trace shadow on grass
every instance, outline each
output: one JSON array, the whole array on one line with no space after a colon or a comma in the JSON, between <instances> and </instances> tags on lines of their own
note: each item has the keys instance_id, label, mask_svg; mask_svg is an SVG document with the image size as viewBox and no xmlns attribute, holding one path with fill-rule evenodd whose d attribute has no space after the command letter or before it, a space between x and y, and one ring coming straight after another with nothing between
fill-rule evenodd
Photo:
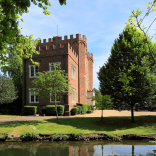
<instances>
[{"instance_id":1,"label":"shadow on grass","mask_svg":"<svg viewBox=\"0 0 156 156\"><path fill-rule=\"evenodd\" d=\"M28 121L10 122L0 123L0 128L5 128L10 127L14 128L18 126L27 126L31 125L36 126L43 124L55 123L59 125L60 126L70 126L74 127L78 129L84 130L95 131L106 131L125 130L131 128L136 128L140 126L142 126L142 128L146 128L150 126L152 126L152 130L156 129L156 116L137 116L134 118L135 122L136 123L132 123L131 121L131 117L103 117L103 121L102 122L100 117L88 118L77 118L63 119L59 119L60 122L58 124L56 119L52 119L33 121Z\"/></svg>"}]
</instances>

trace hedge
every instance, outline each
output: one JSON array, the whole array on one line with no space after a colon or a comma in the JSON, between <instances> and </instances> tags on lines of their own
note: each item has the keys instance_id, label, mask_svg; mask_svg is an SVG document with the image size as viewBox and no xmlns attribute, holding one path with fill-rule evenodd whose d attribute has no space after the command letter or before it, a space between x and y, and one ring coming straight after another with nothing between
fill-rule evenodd
<instances>
[{"instance_id":1,"label":"hedge","mask_svg":"<svg viewBox=\"0 0 156 156\"><path fill-rule=\"evenodd\" d=\"M37 112L37 106L24 106L24 115L35 115Z\"/></svg>"},{"instance_id":2,"label":"hedge","mask_svg":"<svg viewBox=\"0 0 156 156\"><path fill-rule=\"evenodd\" d=\"M71 115L76 115L78 113L79 109L80 108L74 107L71 109Z\"/></svg>"},{"instance_id":3,"label":"hedge","mask_svg":"<svg viewBox=\"0 0 156 156\"><path fill-rule=\"evenodd\" d=\"M88 111L89 107L89 105L85 103L75 103L79 106L82 106L82 114L84 114Z\"/></svg>"},{"instance_id":4,"label":"hedge","mask_svg":"<svg viewBox=\"0 0 156 156\"><path fill-rule=\"evenodd\" d=\"M46 108L46 115L52 116L56 116L56 110L55 105L47 105ZM58 116L63 116L64 114L64 105L57 105L57 108Z\"/></svg>"}]
</instances>

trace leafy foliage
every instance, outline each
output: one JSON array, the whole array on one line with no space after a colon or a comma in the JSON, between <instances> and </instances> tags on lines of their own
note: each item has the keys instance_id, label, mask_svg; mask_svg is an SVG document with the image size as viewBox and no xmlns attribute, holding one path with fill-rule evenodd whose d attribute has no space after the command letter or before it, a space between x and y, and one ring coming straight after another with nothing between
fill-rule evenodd
<instances>
[{"instance_id":1,"label":"leafy foliage","mask_svg":"<svg viewBox=\"0 0 156 156\"><path fill-rule=\"evenodd\" d=\"M57 119L58 121L58 114L57 107L56 103L58 103L57 100L58 97L56 95L60 94L60 99L62 96L62 94L73 94L68 91L70 91L70 87L71 83L68 84L68 83L70 80L64 70L61 70L61 69L58 64L54 65L54 69L58 69L59 70L47 71L43 73L39 72L36 75L36 79L30 82L33 83L29 86L32 88L34 88L35 89L30 89L30 91L35 91L35 94L33 95L39 95L39 98L44 99L49 98L51 96L52 99L55 99L55 105L56 109Z\"/></svg>"},{"instance_id":2,"label":"leafy foliage","mask_svg":"<svg viewBox=\"0 0 156 156\"><path fill-rule=\"evenodd\" d=\"M71 109L71 115L76 115L78 113L79 109L80 108L74 107Z\"/></svg>"},{"instance_id":3,"label":"leafy foliage","mask_svg":"<svg viewBox=\"0 0 156 156\"><path fill-rule=\"evenodd\" d=\"M112 104L113 97L111 100L110 95L106 95L102 96L104 95L100 95L98 96L93 96L92 98L92 102L93 100L97 101L96 106L99 110L100 110L104 110L112 108L113 102ZM102 112L101 122L103 119L103 111Z\"/></svg>"},{"instance_id":4,"label":"leafy foliage","mask_svg":"<svg viewBox=\"0 0 156 156\"><path fill-rule=\"evenodd\" d=\"M13 0L1 0L0 3L0 48L1 53L0 56L0 60L2 60L0 63L0 67L2 64L2 66L6 64L7 63L5 55L7 51L7 45L10 44L14 44L14 48L12 51L13 54L16 51L18 51L18 55L22 58L23 57L30 58L31 62L36 64L37 63L32 60L32 55L34 52L37 54L39 54L38 52L35 52L36 45L39 41L40 37L36 40L32 40L33 35L28 36L28 38L20 34L21 30L18 28L19 18L19 14L21 17L23 13L28 13L28 9L30 6L31 2L33 2L33 4L37 5L36 1L38 1L38 7L43 8L44 11L42 12L46 15L50 15L50 12L47 11L47 7L42 5L42 3L43 3L48 6L52 6L51 5L48 1L49 0L30 0L23 0L19 1ZM66 0L59 0L60 5L66 4ZM24 56L23 49L27 49L28 51L29 52L25 55ZM19 19L22 21L23 23L23 19Z\"/></svg>"},{"instance_id":5,"label":"leafy foliage","mask_svg":"<svg viewBox=\"0 0 156 156\"><path fill-rule=\"evenodd\" d=\"M11 79L7 78L7 76L5 75L2 76L0 73L0 104L4 104L5 103L7 104L12 102L17 99L18 95L17 97L17 92L15 87Z\"/></svg>"},{"instance_id":6,"label":"leafy foliage","mask_svg":"<svg viewBox=\"0 0 156 156\"><path fill-rule=\"evenodd\" d=\"M119 39L116 39L112 49L111 50L111 55L108 60L108 61L105 65L101 67L98 73L98 78L100 82L100 90L103 96L107 94L114 98L113 104L119 109L121 106L131 107L132 115L132 121L133 119L133 107L134 107L136 103L140 103L142 106L147 104L148 100L147 99L151 90L149 87L144 87L146 86L150 86L150 84L143 74L141 74L135 67L132 71L131 67L133 63L136 67L139 66L143 66L142 63L142 57L146 55L147 51L149 50L147 47L147 43L144 42L144 36L135 28L133 26L127 25L123 31L123 33L119 35ZM150 42L151 46L153 45L152 42ZM153 50L155 47L153 46Z\"/></svg>"},{"instance_id":7,"label":"leafy foliage","mask_svg":"<svg viewBox=\"0 0 156 156\"><path fill-rule=\"evenodd\" d=\"M101 94L99 90L95 88L92 89L95 91L95 96L97 96Z\"/></svg>"},{"instance_id":8,"label":"leafy foliage","mask_svg":"<svg viewBox=\"0 0 156 156\"><path fill-rule=\"evenodd\" d=\"M142 57L142 64L145 66L136 66L133 64L132 63L131 69L133 70L134 68L142 74L146 76L145 77L150 83L151 92L150 95L152 95L148 98L150 105L154 106L155 105L156 97L156 87L152 84L156 84L156 73L152 71L154 71L156 66L155 49L152 48L156 46L156 44L152 42L153 46L151 46L150 42L155 34L149 39L147 36L147 33L149 29L156 19L154 19L154 20L151 24L146 32L145 34L145 32L146 26L145 28L143 24L141 27L141 24L146 16L148 16L150 12L156 11L155 6L156 8L156 0L153 0L153 4L151 3L150 2L146 4L148 10L143 19L139 17L141 16L142 11L138 10L138 8L135 12L134 9L131 13L131 15L128 19L129 24L126 23L126 25L129 25L135 27L133 28L137 27L141 30L138 31L143 34L145 38L144 41L144 42L148 44L146 44L146 48L148 48L147 54L146 55ZM136 20L133 20L133 18L136 18ZM127 80L127 84L129 83ZM128 89L128 87L125 88ZM132 95L132 92L131 93Z\"/></svg>"},{"instance_id":9,"label":"leafy foliage","mask_svg":"<svg viewBox=\"0 0 156 156\"><path fill-rule=\"evenodd\" d=\"M35 115L37 112L37 106L24 106L24 115Z\"/></svg>"}]
</instances>

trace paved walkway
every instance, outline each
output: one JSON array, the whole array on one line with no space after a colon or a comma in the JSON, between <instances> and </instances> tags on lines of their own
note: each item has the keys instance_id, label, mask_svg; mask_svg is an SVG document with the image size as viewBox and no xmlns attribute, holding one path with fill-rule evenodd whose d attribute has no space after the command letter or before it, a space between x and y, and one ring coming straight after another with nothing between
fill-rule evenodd
<instances>
[{"instance_id":1,"label":"paved walkway","mask_svg":"<svg viewBox=\"0 0 156 156\"><path fill-rule=\"evenodd\" d=\"M8 122L17 121L15 122L22 121L27 121L40 120L53 119L57 119L57 117L55 116L22 116L20 117L0 117L0 122ZM131 117L131 111L121 111L121 112L114 110L103 110L103 118L104 117L108 117L123 116L127 116ZM59 119L77 118L82 118L87 117L85 118L97 117L101 117L101 113L102 111L100 110L95 110L93 113L89 114L82 115L68 116L59 116ZM141 112L134 111L134 116L145 116L152 115L156 116L156 112L146 111L139 111Z\"/></svg>"}]
</instances>

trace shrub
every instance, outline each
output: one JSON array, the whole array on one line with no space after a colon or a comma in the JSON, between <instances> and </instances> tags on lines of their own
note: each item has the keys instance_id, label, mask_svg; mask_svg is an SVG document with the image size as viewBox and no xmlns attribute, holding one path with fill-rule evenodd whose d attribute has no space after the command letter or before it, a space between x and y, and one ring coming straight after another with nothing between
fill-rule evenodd
<instances>
[{"instance_id":1,"label":"shrub","mask_svg":"<svg viewBox=\"0 0 156 156\"><path fill-rule=\"evenodd\" d=\"M94 111L92 110L88 110L87 113L92 113Z\"/></svg>"},{"instance_id":2,"label":"shrub","mask_svg":"<svg viewBox=\"0 0 156 156\"><path fill-rule=\"evenodd\" d=\"M46 105L46 115L52 116L56 116L56 110L55 105Z\"/></svg>"},{"instance_id":3,"label":"shrub","mask_svg":"<svg viewBox=\"0 0 156 156\"><path fill-rule=\"evenodd\" d=\"M77 108L79 108L79 114L83 113L82 112L82 106L78 106L77 104Z\"/></svg>"},{"instance_id":4,"label":"shrub","mask_svg":"<svg viewBox=\"0 0 156 156\"><path fill-rule=\"evenodd\" d=\"M89 105L89 109L87 110L94 110L94 107L91 105Z\"/></svg>"},{"instance_id":5,"label":"shrub","mask_svg":"<svg viewBox=\"0 0 156 156\"><path fill-rule=\"evenodd\" d=\"M82 112L82 106L80 106L76 105L78 106L74 106L78 108L78 114L81 114Z\"/></svg>"},{"instance_id":6,"label":"shrub","mask_svg":"<svg viewBox=\"0 0 156 156\"><path fill-rule=\"evenodd\" d=\"M59 116L63 116L64 114L64 105L58 105L57 108L58 114Z\"/></svg>"},{"instance_id":7,"label":"shrub","mask_svg":"<svg viewBox=\"0 0 156 156\"><path fill-rule=\"evenodd\" d=\"M77 105L82 107L82 114L84 114L88 111L89 107L89 105L85 103L76 103Z\"/></svg>"},{"instance_id":8,"label":"shrub","mask_svg":"<svg viewBox=\"0 0 156 156\"><path fill-rule=\"evenodd\" d=\"M56 110L55 105L47 105L46 108L46 115L55 116L56 116ZM64 105L57 105L57 108L58 116L63 116L64 114Z\"/></svg>"},{"instance_id":9,"label":"shrub","mask_svg":"<svg viewBox=\"0 0 156 156\"><path fill-rule=\"evenodd\" d=\"M24 106L24 115L35 115L37 112L37 106Z\"/></svg>"},{"instance_id":10,"label":"shrub","mask_svg":"<svg viewBox=\"0 0 156 156\"><path fill-rule=\"evenodd\" d=\"M71 109L71 115L76 115L79 109L80 108L74 107Z\"/></svg>"}]
</instances>

